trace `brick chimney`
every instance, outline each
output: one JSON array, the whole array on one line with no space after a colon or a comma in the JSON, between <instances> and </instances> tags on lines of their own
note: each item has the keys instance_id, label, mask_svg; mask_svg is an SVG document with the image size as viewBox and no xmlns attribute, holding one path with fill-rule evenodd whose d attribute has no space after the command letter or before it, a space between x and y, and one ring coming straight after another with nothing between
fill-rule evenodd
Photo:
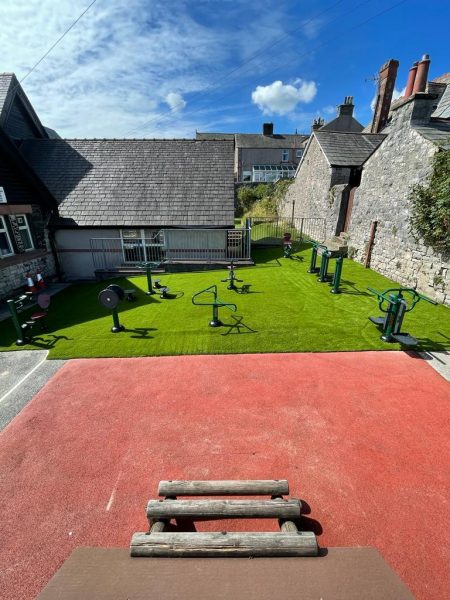
<instances>
[{"instance_id":1,"label":"brick chimney","mask_svg":"<svg viewBox=\"0 0 450 600\"><path fill-rule=\"evenodd\" d=\"M311 130L316 130L321 128L324 124L324 119L320 117L314 119L312 124L311 126Z\"/></svg>"},{"instance_id":2,"label":"brick chimney","mask_svg":"<svg viewBox=\"0 0 450 600\"><path fill-rule=\"evenodd\" d=\"M343 116L353 116L354 105L353 102L353 97L351 96L346 96L344 100L344 103L338 106L337 111L337 115L338 117Z\"/></svg>"},{"instance_id":3,"label":"brick chimney","mask_svg":"<svg viewBox=\"0 0 450 600\"><path fill-rule=\"evenodd\" d=\"M421 92L425 92L428 76L430 61L429 55L424 53L422 60L418 64L413 90L413 93Z\"/></svg>"},{"instance_id":4,"label":"brick chimney","mask_svg":"<svg viewBox=\"0 0 450 600\"><path fill-rule=\"evenodd\" d=\"M263 135L266 136L272 136L273 134L273 123L264 123L263 126Z\"/></svg>"},{"instance_id":5,"label":"brick chimney","mask_svg":"<svg viewBox=\"0 0 450 600\"><path fill-rule=\"evenodd\" d=\"M378 133L384 126L387 122L398 68L399 64L397 60L391 59L380 68L379 75L378 91L374 114L371 129L371 133Z\"/></svg>"},{"instance_id":6,"label":"brick chimney","mask_svg":"<svg viewBox=\"0 0 450 600\"><path fill-rule=\"evenodd\" d=\"M405 99L411 96L413 92L414 84L416 76L418 66L418 62L414 62L410 69L408 76L404 97Z\"/></svg>"}]
</instances>

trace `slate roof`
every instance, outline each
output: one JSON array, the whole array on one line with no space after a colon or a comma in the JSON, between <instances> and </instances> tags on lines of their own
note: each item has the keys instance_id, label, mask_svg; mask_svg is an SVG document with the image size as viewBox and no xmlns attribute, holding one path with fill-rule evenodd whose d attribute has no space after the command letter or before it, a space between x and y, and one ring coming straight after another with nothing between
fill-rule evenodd
<instances>
[{"instance_id":1,"label":"slate roof","mask_svg":"<svg viewBox=\"0 0 450 600\"><path fill-rule=\"evenodd\" d=\"M450 119L450 82L447 83L445 91L441 97L437 107L434 111L431 116L434 118L443 118Z\"/></svg>"},{"instance_id":2,"label":"slate roof","mask_svg":"<svg viewBox=\"0 0 450 600\"><path fill-rule=\"evenodd\" d=\"M300 148L304 142L308 140L309 136L300 134L275 134L271 135L255 134L242 134L236 133L236 146L239 148L270 148L277 149Z\"/></svg>"},{"instance_id":3,"label":"slate roof","mask_svg":"<svg viewBox=\"0 0 450 600\"><path fill-rule=\"evenodd\" d=\"M0 116L2 115L12 80L14 76L12 73L0 73Z\"/></svg>"},{"instance_id":4,"label":"slate roof","mask_svg":"<svg viewBox=\"0 0 450 600\"><path fill-rule=\"evenodd\" d=\"M320 128L320 131L329 131L352 132L357 133L362 132L364 128L362 124L357 121L353 116L349 115L340 115Z\"/></svg>"},{"instance_id":5,"label":"slate roof","mask_svg":"<svg viewBox=\"0 0 450 600\"><path fill-rule=\"evenodd\" d=\"M420 133L425 138L443 148L450 149L450 120L442 121L437 120L435 121L431 121L425 125L413 125L414 129Z\"/></svg>"},{"instance_id":6,"label":"slate roof","mask_svg":"<svg viewBox=\"0 0 450 600\"><path fill-rule=\"evenodd\" d=\"M60 223L88 227L106 226L135 227L221 227L234 226L234 212L233 142L225 141L168 140L69 140L48 139L24 141L21 149L23 155L59 203Z\"/></svg>"},{"instance_id":7,"label":"slate roof","mask_svg":"<svg viewBox=\"0 0 450 600\"><path fill-rule=\"evenodd\" d=\"M230 140L234 141L234 138L235 134L233 133L207 133L209 132L203 133L197 132L196 135L196 139L199 140Z\"/></svg>"},{"instance_id":8,"label":"slate roof","mask_svg":"<svg viewBox=\"0 0 450 600\"><path fill-rule=\"evenodd\" d=\"M324 131L321 129L313 132L329 163L333 166L347 166L345 167L361 166L378 147L387 136L383 134L373 134Z\"/></svg>"},{"instance_id":9,"label":"slate roof","mask_svg":"<svg viewBox=\"0 0 450 600\"><path fill-rule=\"evenodd\" d=\"M236 147L250 149L276 149L301 148L309 138L309 135L297 134L274 134L270 135L256 134L230 133L203 133L197 132L196 139L201 140L235 140Z\"/></svg>"}]
</instances>

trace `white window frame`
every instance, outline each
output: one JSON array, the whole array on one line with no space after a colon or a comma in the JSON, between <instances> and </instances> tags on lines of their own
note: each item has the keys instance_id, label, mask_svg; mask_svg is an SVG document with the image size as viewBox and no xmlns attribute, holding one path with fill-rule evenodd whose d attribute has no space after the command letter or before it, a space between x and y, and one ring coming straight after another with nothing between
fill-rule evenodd
<instances>
[{"instance_id":1,"label":"white window frame","mask_svg":"<svg viewBox=\"0 0 450 600\"><path fill-rule=\"evenodd\" d=\"M296 157L297 159L301 159L301 158L303 154L303 149L296 149Z\"/></svg>"},{"instance_id":2,"label":"white window frame","mask_svg":"<svg viewBox=\"0 0 450 600\"><path fill-rule=\"evenodd\" d=\"M288 162L289 160L289 149L283 149L282 152L282 162Z\"/></svg>"},{"instance_id":3,"label":"white window frame","mask_svg":"<svg viewBox=\"0 0 450 600\"><path fill-rule=\"evenodd\" d=\"M7 242L11 251L10 253L0 255L1 258L5 258L11 256L15 254L14 250L9 233L7 228L5 219L4 217L0 215L0 233L4 233L6 236Z\"/></svg>"},{"instance_id":4,"label":"white window frame","mask_svg":"<svg viewBox=\"0 0 450 600\"><path fill-rule=\"evenodd\" d=\"M31 251L35 249L31 232L28 220L26 214L16 214L16 219L19 217L23 217L25 225L20 226L22 225L17 224L18 228L20 231L24 230L28 232L29 240L30 238L31 247L24 250L27 252Z\"/></svg>"}]
</instances>

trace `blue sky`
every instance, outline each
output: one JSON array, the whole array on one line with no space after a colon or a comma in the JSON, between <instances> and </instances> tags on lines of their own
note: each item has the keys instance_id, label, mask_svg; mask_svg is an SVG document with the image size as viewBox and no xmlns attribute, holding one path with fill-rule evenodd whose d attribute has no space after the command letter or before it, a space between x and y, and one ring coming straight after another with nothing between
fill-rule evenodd
<instances>
[{"instance_id":1,"label":"blue sky","mask_svg":"<svg viewBox=\"0 0 450 600\"><path fill-rule=\"evenodd\" d=\"M301 1L249 0L98 0L64 39L22 84L44 124L55 129L64 137L195 137L195 131L236 132L259 132L264 121L272 121L278 133L309 132L312 119L320 115L328 120L334 117L336 107L348 94L354 97L357 118L365 125L372 119L370 105L376 90L373 78L381 65L391 57L401 61L395 90L401 95L411 63L427 52L431 58L430 79L450 70L448 31L450 4L449 0L407 0L400 4L398 0L305 0ZM20 79L83 11L92 0L1 0L0 7L1 72L15 72Z\"/></svg>"}]
</instances>

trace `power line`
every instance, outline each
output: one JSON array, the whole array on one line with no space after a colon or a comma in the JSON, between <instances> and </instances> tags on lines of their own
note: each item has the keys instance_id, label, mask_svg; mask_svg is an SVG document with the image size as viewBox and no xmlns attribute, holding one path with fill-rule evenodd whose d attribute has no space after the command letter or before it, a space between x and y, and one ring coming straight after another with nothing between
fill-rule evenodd
<instances>
[{"instance_id":1,"label":"power line","mask_svg":"<svg viewBox=\"0 0 450 600\"><path fill-rule=\"evenodd\" d=\"M352 27L346 30L343 30L341 34L333 37L323 42L316 45L306 52L299 56L305 56L311 52L325 46L346 34L362 26L384 14L407 2L409 0L401 0L394 4L364 20L358 23ZM143 128L154 123L159 123L162 119L166 118L175 112L172 108L171 110L159 116L155 117L141 125L139 129ZM340 18L341 18L363 5L371 1L372 0L365 0L345 13L328 22L329 24ZM195 114L205 109L209 105L206 105L190 112L190 115ZM215 99L215 102L228 98L230 94L229 93ZM270 71L265 74L267 76L274 72L279 70L279 66L277 68ZM136 127L129 133L132 133L138 130Z\"/></svg>"},{"instance_id":2,"label":"power line","mask_svg":"<svg viewBox=\"0 0 450 600\"><path fill-rule=\"evenodd\" d=\"M44 54L26 74L23 78L19 80L17 87L35 70L38 66L52 51L64 38L75 26L97 1L98 0L93 0L91 3L79 16L65 31L56 41Z\"/></svg>"},{"instance_id":3,"label":"power line","mask_svg":"<svg viewBox=\"0 0 450 600\"><path fill-rule=\"evenodd\" d=\"M270 44L261 48L252 55L246 60L242 62L223 76L213 82L192 95L190 99L191 101L197 97L201 96L207 91L220 85L231 76L259 56L288 38L294 33L298 31L314 21L316 19L330 11L345 0L339 0L320 12L314 15L297 27L292 30L287 34L276 40ZM153 122L153 121L174 113L180 108L184 106L183 102L180 102L158 116L153 118L149 121L144 123L140 128L145 127ZM125 134L125 136L134 132L138 129L136 127ZM372 0L366 0L360 4L366 4ZM335 19L328 22L330 23L337 19ZM349 13L344 13L344 16Z\"/></svg>"}]
</instances>

